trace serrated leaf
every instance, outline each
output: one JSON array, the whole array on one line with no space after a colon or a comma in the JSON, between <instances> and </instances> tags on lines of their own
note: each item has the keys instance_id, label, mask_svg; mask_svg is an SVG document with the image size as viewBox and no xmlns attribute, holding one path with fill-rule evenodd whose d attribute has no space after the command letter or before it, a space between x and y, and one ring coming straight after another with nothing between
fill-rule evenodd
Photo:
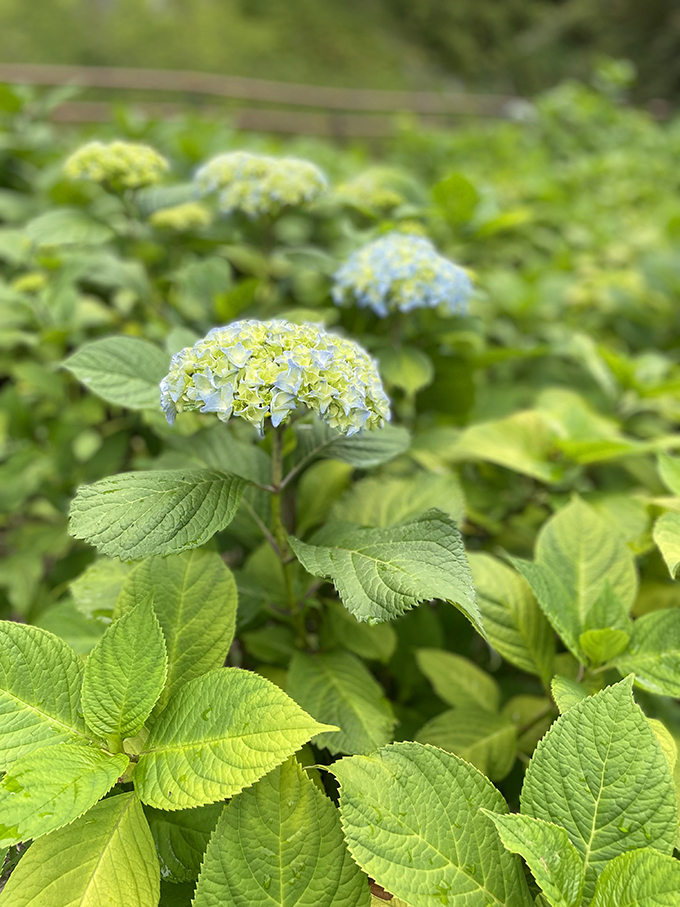
<instances>
[{"instance_id":1,"label":"serrated leaf","mask_svg":"<svg viewBox=\"0 0 680 907\"><path fill-rule=\"evenodd\" d=\"M599 599L607 581L628 611L633 606L637 593L638 581L634 557L624 541L596 511L578 497L556 513L542 528L537 538L535 562L553 571L564 587L575 610L581 631L593 628L588 620L590 611Z\"/></svg>"},{"instance_id":2,"label":"serrated leaf","mask_svg":"<svg viewBox=\"0 0 680 907\"><path fill-rule=\"evenodd\" d=\"M555 717L554 705L548 697L529 694L520 694L510 698L502 707L500 714L511 721L517 729L517 750L529 755L533 753L539 741L545 734L551 725Z\"/></svg>"},{"instance_id":3,"label":"serrated leaf","mask_svg":"<svg viewBox=\"0 0 680 907\"><path fill-rule=\"evenodd\" d=\"M443 713L430 720L416 733L416 740L421 743L433 745L459 756L472 764L492 780L501 781L511 770L515 762L517 747L517 734L515 725L506 717L485 710L476 705L463 705Z\"/></svg>"},{"instance_id":4,"label":"serrated leaf","mask_svg":"<svg viewBox=\"0 0 680 907\"><path fill-rule=\"evenodd\" d=\"M149 410L158 411L160 407L160 383L167 373L169 366L169 356L155 345L138 338L118 336L93 341L84 345L64 361L63 366L91 391L109 403L135 410Z\"/></svg>"},{"instance_id":5,"label":"serrated leaf","mask_svg":"<svg viewBox=\"0 0 680 907\"><path fill-rule=\"evenodd\" d=\"M391 741L395 720L390 703L380 686L358 657L347 651L337 651L314 655L298 652L293 656L288 673L287 691L305 711L324 724L337 725L341 730L318 735L314 741L317 746L325 747L332 753L369 753Z\"/></svg>"},{"instance_id":6,"label":"serrated leaf","mask_svg":"<svg viewBox=\"0 0 680 907\"><path fill-rule=\"evenodd\" d=\"M0 769L6 769L38 748L84 738L86 731L80 710L80 691L82 680L82 664L70 646L52 634L39 628L2 620L0 624Z\"/></svg>"},{"instance_id":7,"label":"serrated leaf","mask_svg":"<svg viewBox=\"0 0 680 907\"><path fill-rule=\"evenodd\" d=\"M333 508L331 513L332 519L354 523L367 527L387 527L412 518L434 507L447 514L458 523L463 519L465 505L464 496L457 475L420 472L408 477L370 477L357 482L347 491Z\"/></svg>"},{"instance_id":8,"label":"serrated leaf","mask_svg":"<svg viewBox=\"0 0 680 907\"><path fill-rule=\"evenodd\" d=\"M586 657L579 644L581 629L578 615L573 601L559 578L553 571L541 564L511 557L511 563L529 584L543 612L554 629L570 651L580 661L585 663Z\"/></svg>"},{"instance_id":9,"label":"serrated leaf","mask_svg":"<svg viewBox=\"0 0 680 907\"><path fill-rule=\"evenodd\" d=\"M534 877L553 907L580 907L585 880L583 862L578 852L570 840L565 830L556 825L522 815L497 815L484 810L485 814L493 821L503 844L510 852L521 855L531 870Z\"/></svg>"},{"instance_id":10,"label":"serrated leaf","mask_svg":"<svg viewBox=\"0 0 680 907\"><path fill-rule=\"evenodd\" d=\"M369 660L376 660L387 663L395 652L398 640L395 629L388 622L371 625L359 622L340 602L328 601L325 616L326 620L322 628L323 640L328 630L335 645L341 645L363 658Z\"/></svg>"},{"instance_id":11,"label":"serrated leaf","mask_svg":"<svg viewBox=\"0 0 680 907\"><path fill-rule=\"evenodd\" d=\"M308 777L295 760L288 760L234 800L226 807L208 848L195 896L194 907L245 907L257 903L280 907L369 907L370 898L367 880L350 857L344 842L337 810Z\"/></svg>"},{"instance_id":12,"label":"serrated leaf","mask_svg":"<svg viewBox=\"0 0 680 907\"><path fill-rule=\"evenodd\" d=\"M675 578L680 567L680 514L670 512L662 514L656 521L653 530L653 538L661 553L668 568L671 578Z\"/></svg>"},{"instance_id":13,"label":"serrated leaf","mask_svg":"<svg viewBox=\"0 0 680 907\"><path fill-rule=\"evenodd\" d=\"M124 754L110 755L98 749L82 745L65 743L58 746L44 747L29 754L0 780L0 846L10 845L47 834L71 822L85 812L107 793L128 765L128 758Z\"/></svg>"},{"instance_id":14,"label":"serrated leaf","mask_svg":"<svg viewBox=\"0 0 680 907\"><path fill-rule=\"evenodd\" d=\"M574 705L556 721L538 746L527 771L521 797L522 813L563 826L584 862L586 876L585 897L592 898L597 877L607 862L626 850L649 846L671 854L677 833L677 809L672 778L668 763L652 730L631 694L632 678L628 678Z\"/></svg>"},{"instance_id":15,"label":"serrated leaf","mask_svg":"<svg viewBox=\"0 0 680 907\"><path fill-rule=\"evenodd\" d=\"M608 628L604 629L589 630L579 636L579 646L587 657L591 665L597 667L610 661L625 651L629 644L630 638L629 634L622 630Z\"/></svg>"},{"instance_id":16,"label":"serrated leaf","mask_svg":"<svg viewBox=\"0 0 680 907\"><path fill-rule=\"evenodd\" d=\"M606 866L599 877L591 907L680 907L680 861L653 851L652 849L637 849L620 855Z\"/></svg>"},{"instance_id":17,"label":"serrated leaf","mask_svg":"<svg viewBox=\"0 0 680 907\"><path fill-rule=\"evenodd\" d=\"M652 612L636 620L633 624L630 644L627 651L618 657L614 663L617 669L623 674L634 673L636 684L652 693L669 696L680 697L680 610L672 608Z\"/></svg>"},{"instance_id":18,"label":"serrated leaf","mask_svg":"<svg viewBox=\"0 0 680 907\"><path fill-rule=\"evenodd\" d=\"M503 657L526 672L536 675L547 681L552 674L555 648L554 633L538 605L526 580L505 564L488 553L470 553L468 557L485 630L490 643Z\"/></svg>"},{"instance_id":19,"label":"serrated leaf","mask_svg":"<svg viewBox=\"0 0 680 907\"><path fill-rule=\"evenodd\" d=\"M149 558L136 565L122 586L116 605L116 615L123 615L148 596L152 596L154 609L166 641L168 665L167 679L156 708L163 708L170 697L186 682L224 664L234 635L237 604L237 592L234 577L217 552L195 549L175 556Z\"/></svg>"},{"instance_id":20,"label":"serrated leaf","mask_svg":"<svg viewBox=\"0 0 680 907\"><path fill-rule=\"evenodd\" d=\"M32 845L12 874L0 898L0 907L107 907L112 904L140 907L157 907L159 895L159 873L153 840L139 802L133 793L124 793L99 802L87 814L68 826L40 839Z\"/></svg>"},{"instance_id":21,"label":"serrated leaf","mask_svg":"<svg viewBox=\"0 0 680 907\"><path fill-rule=\"evenodd\" d=\"M112 624L89 656L85 666L82 691L82 706L86 724L97 735L103 738L113 738L120 744L124 738L136 736L149 716L164 686L167 672L167 661L165 640L150 597Z\"/></svg>"},{"instance_id":22,"label":"serrated leaf","mask_svg":"<svg viewBox=\"0 0 680 907\"><path fill-rule=\"evenodd\" d=\"M340 809L344 833L350 852L362 869L381 886L413 907L439 907L446 902L451 907L490 903L506 907L531 907L532 902L519 859L503 849L493 825L479 810L483 807L495 813L507 813L507 807L501 795L479 771L458 757L435 748L407 741L386 747L371 755L345 758L333 764L331 769L340 782Z\"/></svg>"},{"instance_id":23,"label":"serrated leaf","mask_svg":"<svg viewBox=\"0 0 680 907\"><path fill-rule=\"evenodd\" d=\"M647 718L652 729L668 762L671 772L674 773L676 767L678 755L677 745L674 738L662 722L657 719Z\"/></svg>"},{"instance_id":24,"label":"serrated leaf","mask_svg":"<svg viewBox=\"0 0 680 907\"><path fill-rule=\"evenodd\" d=\"M551 685L551 692L561 714L563 714L569 709L588 696L588 692L582 684L557 674L552 680Z\"/></svg>"},{"instance_id":25,"label":"serrated leaf","mask_svg":"<svg viewBox=\"0 0 680 907\"><path fill-rule=\"evenodd\" d=\"M408 450L412 437L404 427L387 424L381 429L361 432L348 438L338 433L322 422L318 420L311 423L298 423L295 427L299 447L298 458L320 456L339 460L357 468L367 469L388 462Z\"/></svg>"},{"instance_id":26,"label":"serrated leaf","mask_svg":"<svg viewBox=\"0 0 680 907\"><path fill-rule=\"evenodd\" d=\"M215 803L199 807L171 812L159 810L147 807L145 811L155 844L162 879L174 882L195 881L198 877L208 842L224 807L223 803Z\"/></svg>"},{"instance_id":27,"label":"serrated leaf","mask_svg":"<svg viewBox=\"0 0 680 907\"><path fill-rule=\"evenodd\" d=\"M428 679L439 697L450 706L466 705L472 702L491 713L497 711L500 703L500 690L494 678L467 658L444 650L423 648L416 650L416 660L419 668Z\"/></svg>"},{"instance_id":28,"label":"serrated leaf","mask_svg":"<svg viewBox=\"0 0 680 907\"><path fill-rule=\"evenodd\" d=\"M431 510L413 519L389 528L367 529L344 524L330 524L314 536L310 545L291 537L290 542L297 557L309 573L332 579L343 603L358 620L379 621L392 619L424 601L438 598L455 604L470 620L478 631L482 633L481 621L461 536L451 519L439 511Z\"/></svg>"},{"instance_id":29,"label":"serrated leaf","mask_svg":"<svg viewBox=\"0 0 680 907\"><path fill-rule=\"evenodd\" d=\"M205 466L244 478L248 481L266 484L271 476L271 457L256 444L238 440L225 424L220 423L212 427L202 430L190 436L182 436L171 430L167 434L167 441L172 448L184 454L188 459Z\"/></svg>"},{"instance_id":30,"label":"serrated leaf","mask_svg":"<svg viewBox=\"0 0 680 907\"><path fill-rule=\"evenodd\" d=\"M69 532L77 538L90 542L105 554L126 559L172 554L204 544L218 531L226 527L235 515L245 484L243 479L212 470L174 470L120 474L80 488L71 506Z\"/></svg>"},{"instance_id":31,"label":"serrated leaf","mask_svg":"<svg viewBox=\"0 0 680 907\"><path fill-rule=\"evenodd\" d=\"M325 730L336 730L317 723L280 689L259 675L236 668L222 668L210 672L183 685L151 725L149 737L135 770L135 787L144 803L160 809L173 810L202 805L233 796L257 780L296 751L313 736Z\"/></svg>"}]
</instances>

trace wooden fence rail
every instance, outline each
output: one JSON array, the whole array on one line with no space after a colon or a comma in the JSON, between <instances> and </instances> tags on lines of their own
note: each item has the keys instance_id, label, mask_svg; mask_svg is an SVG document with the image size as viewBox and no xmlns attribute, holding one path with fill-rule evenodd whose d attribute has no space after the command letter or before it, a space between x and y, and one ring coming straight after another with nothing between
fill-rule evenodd
<instances>
[{"instance_id":1,"label":"wooden fence rail","mask_svg":"<svg viewBox=\"0 0 680 907\"><path fill-rule=\"evenodd\" d=\"M227 109L236 128L264 131L349 136L382 136L391 134L395 127L395 113L410 113L429 126L443 125L459 116L505 117L520 99L509 96L438 92L420 92L334 88L188 71L0 63L0 82L48 86L67 85L115 91L163 92L187 96L192 106L212 116L225 116L226 108L196 103L204 98L214 98L254 104L273 105L283 109L260 107ZM110 105L100 101L68 101L55 110L53 118L66 122L96 122L110 119ZM187 104L143 101L134 104L154 116L173 116L187 108Z\"/></svg>"}]
</instances>

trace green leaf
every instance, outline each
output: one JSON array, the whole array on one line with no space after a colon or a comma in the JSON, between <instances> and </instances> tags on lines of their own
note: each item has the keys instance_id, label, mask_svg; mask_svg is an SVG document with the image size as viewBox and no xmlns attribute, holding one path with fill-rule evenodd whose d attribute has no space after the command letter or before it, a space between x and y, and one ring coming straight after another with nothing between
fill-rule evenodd
<instances>
[{"instance_id":1,"label":"green leaf","mask_svg":"<svg viewBox=\"0 0 680 907\"><path fill-rule=\"evenodd\" d=\"M438 696L445 702L452 706L465 705L473 703L490 712L496 712L500 704L500 690L494 678L467 658L443 650L422 648L415 651L416 659L420 669L430 682Z\"/></svg>"},{"instance_id":2,"label":"green leaf","mask_svg":"<svg viewBox=\"0 0 680 907\"><path fill-rule=\"evenodd\" d=\"M314 536L310 545L291 537L290 542L297 557L309 573L332 579L343 603L358 620L375 622L392 619L424 601L438 598L455 604L471 621L479 632L483 632L461 536L452 520L440 511L430 510L416 518L389 528L365 529L346 524L330 524Z\"/></svg>"},{"instance_id":3,"label":"green leaf","mask_svg":"<svg viewBox=\"0 0 680 907\"><path fill-rule=\"evenodd\" d=\"M551 685L551 692L561 714L563 714L569 709L588 696L588 692L582 684L557 674L552 680Z\"/></svg>"},{"instance_id":4,"label":"green leaf","mask_svg":"<svg viewBox=\"0 0 680 907\"><path fill-rule=\"evenodd\" d=\"M489 641L505 658L529 673L539 676L546 682L552 674L555 655L555 639L553 630L537 603L531 588L525 579L501 561L486 553L471 552L469 558L485 629L489 626Z\"/></svg>"},{"instance_id":5,"label":"green leaf","mask_svg":"<svg viewBox=\"0 0 680 907\"><path fill-rule=\"evenodd\" d=\"M656 521L653 530L653 538L661 553L668 568L671 578L675 578L680 567L680 514L670 512L662 514Z\"/></svg>"},{"instance_id":6,"label":"green leaf","mask_svg":"<svg viewBox=\"0 0 680 907\"><path fill-rule=\"evenodd\" d=\"M124 754L110 755L98 749L82 745L65 743L58 746L49 746L32 752L0 780L0 814L3 823L0 827L0 846L10 845L46 834L68 824L88 810L107 793L128 765L128 758Z\"/></svg>"},{"instance_id":7,"label":"green leaf","mask_svg":"<svg viewBox=\"0 0 680 907\"><path fill-rule=\"evenodd\" d=\"M370 477L355 483L332 509L332 519L369 527L387 527L414 517L434 507L447 514L459 524L463 518L465 506L463 493L457 475L420 472L408 477Z\"/></svg>"},{"instance_id":8,"label":"green leaf","mask_svg":"<svg viewBox=\"0 0 680 907\"><path fill-rule=\"evenodd\" d=\"M562 826L584 861L586 876L585 897L593 897L595 881L607 862L626 850L650 846L667 853L672 852L677 832L677 808L670 768L652 729L631 694L632 677L575 704L556 721L538 746L527 771L521 797L522 813Z\"/></svg>"},{"instance_id":9,"label":"green leaf","mask_svg":"<svg viewBox=\"0 0 680 907\"><path fill-rule=\"evenodd\" d=\"M520 861L502 847L492 823L480 811L481 807L504 814L508 809L501 795L479 771L458 757L435 748L412 742L390 745L369 756L353 756L334 763L331 769L340 783L340 810L345 838L351 854L362 869L381 886L413 907L464 907L475 904L501 907L531 907L532 903Z\"/></svg>"},{"instance_id":10,"label":"green leaf","mask_svg":"<svg viewBox=\"0 0 680 907\"><path fill-rule=\"evenodd\" d=\"M635 683L642 688L656 694L676 697L680 697L680 610L672 608L652 612L636 620L633 625L629 649L613 662L621 673L635 673Z\"/></svg>"},{"instance_id":11,"label":"green leaf","mask_svg":"<svg viewBox=\"0 0 680 907\"><path fill-rule=\"evenodd\" d=\"M675 457L665 454L658 455L658 469L661 479L668 489L673 495L680 496L680 457Z\"/></svg>"},{"instance_id":12,"label":"green leaf","mask_svg":"<svg viewBox=\"0 0 680 907\"><path fill-rule=\"evenodd\" d=\"M289 668L287 691L312 717L325 724L337 725L341 730L318 735L313 742L318 746L325 747L332 753L368 753L391 741L395 720L391 706L382 689L359 658L347 651L337 651L329 653L310 655L299 652L294 655Z\"/></svg>"},{"instance_id":13,"label":"green leaf","mask_svg":"<svg viewBox=\"0 0 680 907\"><path fill-rule=\"evenodd\" d=\"M370 907L368 882L351 858L344 843L338 811L306 775L298 763L291 758L229 804L225 809L209 845L196 892L194 907L246 907L255 903L281 907Z\"/></svg>"},{"instance_id":14,"label":"green leaf","mask_svg":"<svg viewBox=\"0 0 680 907\"><path fill-rule=\"evenodd\" d=\"M371 625L359 622L339 601L329 601L326 607L325 616L326 620L322 628L322 638L326 643L326 634L330 635L332 644L343 646L366 660L377 660L387 664L396 650L398 639L394 628L389 622Z\"/></svg>"},{"instance_id":15,"label":"green leaf","mask_svg":"<svg viewBox=\"0 0 680 907\"><path fill-rule=\"evenodd\" d=\"M348 438L331 429L325 423L318 421L310 423L298 423L295 427L299 447L298 458L318 456L339 460L357 468L367 469L388 462L408 450L411 442L410 434L404 427L387 424L381 429L361 432Z\"/></svg>"},{"instance_id":16,"label":"green leaf","mask_svg":"<svg viewBox=\"0 0 680 907\"><path fill-rule=\"evenodd\" d=\"M101 638L106 628L106 624L100 619L86 617L81 611L77 609L73 601L69 599L64 599L40 614L33 624L63 639L74 651L78 655L87 655Z\"/></svg>"},{"instance_id":17,"label":"green leaf","mask_svg":"<svg viewBox=\"0 0 680 907\"><path fill-rule=\"evenodd\" d=\"M57 637L42 629L3 620L0 624L0 769L6 769L38 748L83 738L85 727L80 710L80 691L82 680L82 664L71 648Z\"/></svg>"},{"instance_id":18,"label":"green leaf","mask_svg":"<svg viewBox=\"0 0 680 907\"><path fill-rule=\"evenodd\" d=\"M145 811L154 840L163 879L174 882L193 881L197 879L209 840L224 807L221 802L190 809L168 812L147 807Z\"/></svg>"},{"instance_id":19,"label":"green leaf","mask_svg":"<svg viewBox=\"0 0 680 907\"><path fill-rule=\"evenodd\" d=\"M608 628L604 629L589 630L579 636L579 644L591 664L596 667L607 663L626 650L630 640L629 634L622 630Z\"/></svg>"},{"instance_id":20,"label":"green leaf","mask_svg":"<svg viewBox=\"0 0 680 907\"><path fill-rule=\"evenodd\" d=\"M546 682L552 674L555 648L554 633L536 601L526 580L501 561L486 553L470 553L468 557L485 630L490 643L503 657L524 671L539 676Z\"/></svg>"},{"instance_id":21,"label":"green leaf","mask_svg":"<svg viewBox=\"0 0 680 907\"><path fill-rule=\"evenodd\" d=\"M530 868L535 879L554 907L580 907L585 880L583 862L578 852L569 839L565 830L551 823L521 815L498 815L484 810L485 814L493 821L503 844L510 852L521 855Z\"/></svg>"},{"instance_id":22,"label":"green leaf","mask_svg":"<svg viewBox=\"0 0 680 907\"><path fill-rule=\"evenodd\" d=\"M472 218L480 198L476 188L467 177L460 173L455 171L432 187L432 195L435 202L442 210L447 221L454 225L465 223Z\"/></svg>"},{"instance_id":23,"label":"green leaf","mask_svg":"<svg viewBox=\"0 0 680 907\"><path fill-rule=\"evenodd\" d=\"M267 453L253 443L238 440L225 424L221 423L209 428L188 436L181 436L173 430L168 429L166 439L172 448L186 455L190 460L213 469L242 477L248 481L266 484L271 476L271 459Z\"/></svg>"},{"instance_id":24,"label":"green leaf","mask_svg":"<svg viewBox=\"0 0 680 907\"><path fill-rule=\"evenodd\" d=\"M80 488L71 506L69 532L77 538L90 542L105 554L123 559L133 559L162 554L172 554L204 544L218 531L225 528L235 516L245 484L242 479L212 470L174 470L120 474Z\"/></svg>"},{"instance_id":25,"label":"green leaf","mask_svg":"<svg viewBox=\"0 0 680 907\"><path fill-rule=\"evenodd\" d=\"M26 234L37 246L87 245L96 245L109 241L114 235L113 230L107 225L90 217L81 209L64 207L52 209L30 221L25 228Z\"/></svg>"},{"instance_id":26,"label":"green leaf","mask_svg":"<svg viewBox=\"0 0 680 907\"><path fill-rule=\"evenodd\" d=\"M0 907L103 907L114 904L129 907L157 907L160 890L158 864L152 838L140 804L133 793L124 793L99 802L85 815L71 824L33 843L12 874L0 898Z\"/></svg>"},{"instance_id":27,"label":"green leaf","mask_svg":"<svg viewBox=\"0 0 680 907\"><path fill-rule=\"evenodd\" d=\"M204 549L194 549L175 556L149 558L136 565L123 584L116 606L116 615L124 614L151 594L155 612L163 632L167 648L168 669L167 682L155 709L163 708L170 697L186 682L224 664L233 639L237 605L237 592L234 577L218 553Z\"/></svg>"},{"instance_id":28,"label":"green leaf","mask_svg":"<svg viewBox=\"0 0 680 907\"><path fill-rule=\"evenodd\" d=\"M135 410L149 410L158 411L160 407L160 383L167 373L169 366L169 357L155 345L138 338L118 336L95 341L85 344L63 362L64 367L92 392L109 403Z\"/></svg>"},{"instance_id":29,"label":"green leaf","mask_svg":"<svg viewBox=\"0 0 680 907\"><path fill-rule=\"evenodd\" d=\"M101 616L110 617L113 611L124 580L131 571L132 566L117 559L99 558L88 567L69 587L72 596L79 611L89 617Z\"/></svg>"},{"instance_id":30,"label":"green leaf","mask_svg":"<svg viewBox=\"0 0 680 907\"><path fill-rule=\"evenodd\" d=\"M553 571L541 564L511 557L511 563L528 582L542 610L557 633L574 656L583 663L587 660L580 646L579 639L581 632L581 626L574 602L559 578Z\"/></svg>"},{"instance_id":31,"label":"green leaf","mask_svg":"<svg viewBox=\"0 0 680 907\"><path fill-rule=\"evenodd\" d=\"M516 727L508 718L485 710L477 705L462 705L443 713L430 720L418 731L416 738L420 743L436 746L459 756L472 764L492 780L501 781L511 770L515 762L517 747Z\"/></svg>"},{"instance_id":32,"label":"green leaf","mask_svg":"<svg viewBox=\"0 0 680 907\"><path fill-rule=\"evenodd\" d=\"M628 610L632 609L637 593L638 581L634 557L629 548L608 522L591 507L576 497L572 502L557 512L544 526L538 535L535 558L536 562L552 571L565 588L576 614L581 631L594 628L588 623L589 613L600 597L607 581Z\"/></svg>"},{"instance_id":33,"label":"green leaf","mask_svg":"<svg viewBox=\"0 0 680 907\"><path fill-rule=\"evenodd\" d=\"M173 810L202 805L231 797L257 780L296 751L313 736L323 731L336 730L317 723L278 687L256 674L235 668L222 668L210 672L183 685L151 725L149 737L135 770L134 779L136 789L143 802L160 809Z\"/></svg>"},{"instance_id":34,"label":"green leaf","mask_svg":"<svg viewBox=\"0 0 680 907\"><path fill-rule=\"evenodd\" d=\"M146 600L112 624L89 656L85 666L82 691L82 706L86 724L98 737L115 739L119 745L124 738L135 736L141 729L151 712L164 686L167 672L167 661L165 639L149 596Z\"/></svg>"},{"instance_id":35,"label":"green leaf","mask_svg":"<svg viewBox=\"0 0 680 907\"><path fill-rule=\"evenodd\" d=\"M653 851L649 848L633 850L617 857L606 866L598 879L591 907L680 907L680 861Z\"/></svg>"},{"instance_id":36,"label":"green leaf","mask_svg":"<svg viewBox=\"0 0 680 907\"><path fill-rule=\"evenodd\" d=\"M408 395L414 395L420 390L432 383L435 373L432 361L428 355L418 348L403 346L397 347L387 347L378 354L380 372L384 379L391 385L402 390Z\"/></svg>"},{"instance_id":37,"label":"green leaf","mask_svg":"<svg viewBox=\"0 0 680 907\"><path fill-rule=\"evenodd\" d=\"M678 756L678 751L676 742L674 738L662 722L656 719L647 718L666 758L672 773L675 772Z\"/></svg>"},{"instance_id":38,"label":"green leaf","mask_svg":"<svg viewBox=\"0 0 680 907\"><path fill-rule=\"evenodd\" d=\"M326 519L333 504L350 482L353 469L349 464L334 460L321 460L304 471L298 483L296 498L296 530L301 536L321 523Z\"/></svg>"}]
</instances>

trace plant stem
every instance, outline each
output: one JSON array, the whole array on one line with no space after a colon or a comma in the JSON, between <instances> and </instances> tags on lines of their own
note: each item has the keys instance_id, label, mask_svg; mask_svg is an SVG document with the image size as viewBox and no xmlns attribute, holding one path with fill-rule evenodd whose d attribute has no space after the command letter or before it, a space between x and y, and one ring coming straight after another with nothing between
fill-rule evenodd
<instances>
[{"instance_id":1,"label":"plant stem","mask_svg":"<svg viewBox=\"0 0 680 907\"><path fill-rule=\"evenodd\" d=\"M303 609L297 599L294 588L292 572L292 557L287 539L287 532L283 521L282 504L283 490L282 486L283 476L283 429L275 428L272 434L272 485L271 510L273 535L280 559L286 592L290 617L299 642L305 648L307 644L307 637L304 618Z\"/></svg>"}]
</instances>

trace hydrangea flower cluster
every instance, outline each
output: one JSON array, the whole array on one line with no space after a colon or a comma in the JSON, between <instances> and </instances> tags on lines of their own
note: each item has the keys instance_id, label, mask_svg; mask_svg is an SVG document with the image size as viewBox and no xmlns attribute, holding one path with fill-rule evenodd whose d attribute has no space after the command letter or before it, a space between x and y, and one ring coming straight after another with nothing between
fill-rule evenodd
<instances>
[{"instance_id":1,"label":"hydrangea flower cluster","mask_svg":"<svg viewBox=\"0 0 680 907\"><path fill-rule=\"evenodd\" d=\"M380 428L390 417L389 402L382 385L375 362L357 343L331 334L315 324L296 325L282 320L265 321L245 320L211 330L206 337L173 356L169 373L161 383L161 405L169 422L173 423L177 412L194 410L216 414L222 422L239 415L249 421L263 434L265 419L269 418L274 427L280 425L300 405L316 413L331 427L348 436L365 429Z\"/></svg>"},{"instance_id":2,"label":"hydrangea flower cluster","mask_svg":"<svg viewBox=\"0 0 680 907\"><path fill-rule=\"evenodd\" d=\"M211 215L209 210L199 202L187 202L177 205L159 209L153 212L149 219L154 226L160 228L170 229L180 232L207 226L211 221Z\"/></svg>"},{"instance_id":3,"label":"hydrangea flower cluster","mask_svg":"<svg viewBox=\"0 0 680 907\"><path fill-rule=\"evenodd\" d=\"M405 200L403 196L384 179L379 171L369 170L338 186L335 193L337 198L344 203L357 207L365 207L386 210L397 207L403 204Z\"/></svg>"},{"instance_id":4,"label":"hydrangea flower cluster","mask_svg":"<svg viewBox=\"0 0 680 907\"><path fill-rule=\"evenodd\" d=\"M333 300L338 305L350 304L353 300L361 307L371 308L379 317L387 317L391 311L407 312L419 308L436 308L448 314L463 313L472 291L472 284L465 270L440 255L429 240L424 237L396 232L392 232L370 243L352 255L334 275Z\"/></svg>"},{"instance_id":5,"label":"hydrangea flower cluster","mask_svg":"<svg viewBox=\"0 0 680 907\"><path fill-rule=\"evenodd\" d=\"M126 188L136 189L158 183L169 167L168 161L151 146L118 140L108 143L93 141L82 146L69 157L64 166L64 172L70 179L86 179L100 183L119 184Z\"/></svg>"},{"instance_id":6,"label":"hydrangea flower cluster","mask_svg":"<svg viewBox=\"0 0 680 907\"><path fill-rule=\"evenodd\" d=\"M238 210L252 216L274 212L286 206L299 206L313 201L327 189L327 180L321 171L311 162L295 158L278 158L241 151L236 151L217 156L201 167L194 177L200 193L218 192L220 208L227 213Z\"/></svg>"}]
</instances>

